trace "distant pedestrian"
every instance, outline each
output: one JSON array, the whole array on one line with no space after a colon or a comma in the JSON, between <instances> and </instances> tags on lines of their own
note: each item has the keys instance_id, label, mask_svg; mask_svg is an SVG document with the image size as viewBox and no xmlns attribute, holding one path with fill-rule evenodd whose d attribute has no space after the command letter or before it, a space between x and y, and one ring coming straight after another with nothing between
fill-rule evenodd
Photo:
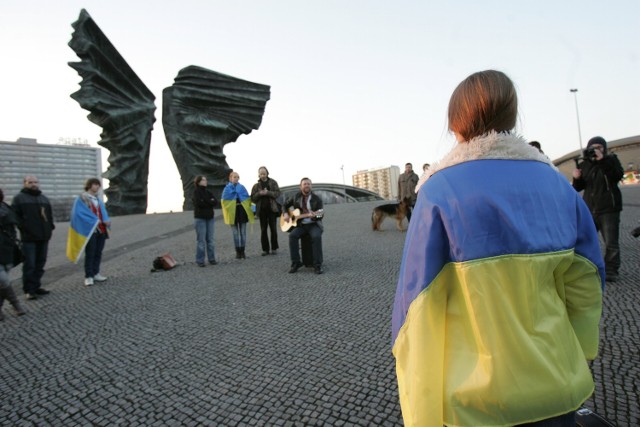
<instances>
[{"instance_id":1,"label":"distant pedestrian","mask_svg":"<svg viewBox=\"0 0 640 427\"><path fill-rule=\"evenodd\" d=\"M232 171L228 175L229 181L222 192L222 205L223 215L225 223L231 227L236 251L236 259L242 259L246 258L245 252L246 242L246 226L247 222L254 223L254 215L251 209L251 201L250 196L245 187L239 183L239 173Z\"/></svg>"},{"instance_id":2,"label":"distant pedestrian","mask_svg":"<svg viewBox=\"0 0 640 427\"><path fill-rule=\"evenodd\" d=\"M39 181L37 177L32 175L26 175L23 181L24 188L12 199L12 207L18 218L24 256L22 273L23 290L28 300L36 300L38 295L45 295L51 293L42 287L41 280L43 276L48 253L48 245L55 227L53 220L52 208L48 198L39 190Z\"/></svg>"},{"instance_id":3,"label":"distant pedestrian","mask_svg":"<svg viewBox=\"0 0 640 427\"><path fill-rule=\"evenodd\" d=\"M85 182L84 191L76 200L72 212L71 222L80 221L85 221L89 227L89 233L84 252L85 257L84 262L85 275L84 286L91 286L97 283L106 281L108 278L100 273L102 255L106 241L109 237L109 233L111 224L110 218L103 202L98 196L101 186L100 180L96 178L90 178Z\"/></svg>"},{"instance_id":4,"label":"distant pedestrian","mask_svg":"<svg viewBox=\"0 0 640 427\"><path fill-rule=\"evenodd\" d=\"M213 194L207 188L207 178L201 175L197 175L194 181L193 206L194 204L194 224L196 232L197 243L196 252L196 262L198 266L205 267L205 254L210 265L216 265L214 241L214 208L217 202Z\"/></svg>"},{"instance_id":5,"label":"distant pedestrian","mask_svg":"<svg viewBox=\"0 0 640 427\"><path fill-rule=\"evenodd\" d=\"M605 257L606 281L613 282L618 280L619 269L621 261L619 239L620 212L622 211L622 195L618 185L624 175L623 167L615 154L608 152L606 140L599 136L590 139L584 152L584 159L573 172L573 186L577 192L584 190L583 198L590 210L597 229L602 235L605 245Z\"/></svg>"},{"instance_id":6,"label":"distant pedestrian","mask_svg":"<svg viewBox=\"0 0 640 427\"><path fill-rule=\"evenodd\" d=\"M269 173L266 167L263 166L258 169L259 180L253 187L251 193L251 198L256 206L256 216L260 219L262 255L264 256L270 253L275 254L279 247L278 243L277 228L277 220L281 212L277 200L280 195L280 190L277 182L273 179L269 177ZM269 232L270 230L271 244L269 244Z\"/></svg>"},{"instance_id":7,"label":"distant pedestrian","mask_svg":"<svg viewBox=\"0 0 640 427\"><path fill-rule=\"evenodd\" d=\"M26 314L18 300L16 295L10 283L9 272L13 266L14 258L14 246L17 239L17 235L15 227L18 222L17 217L8 204L4 203L4 193L0 188L0 321L4 320L4 316L2 311L2 307L5 299L10 302L18 316Z\"/></svg>"},{"instance_id":8,"label":"distant pedestrian","mask_svg":"<svg viewBox=\"0 0 640 427\"><path fill-rule=\"evenodd\" d=\"M425 172L429 169L430 165L429 163L424 163L422 167L423 171L424 172Z\"/></svg>"},{"instance_id":9,"label":"distant pedestrian","mask_svg":"<svg viewBox=\"0 0 640 427\"><path fill-rule=\"evenodd\" d=\"M415 205L416 199L416 186L419 180L418 175L413 171L411 163L406 163L405 168L405 172L400 175L398 179L398 200L400 201L407 200L409 205L406 216L408 221L410 222L412 210Z\"/></svg>"}]
</instances>

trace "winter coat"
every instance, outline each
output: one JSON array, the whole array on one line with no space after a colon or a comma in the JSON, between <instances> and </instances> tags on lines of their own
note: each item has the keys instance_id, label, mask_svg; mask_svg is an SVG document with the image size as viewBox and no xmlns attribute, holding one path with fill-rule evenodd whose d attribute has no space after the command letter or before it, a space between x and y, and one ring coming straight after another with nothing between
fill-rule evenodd
<instances>
[{"instance_id":1,"label":"winter coat","mask_svg":"<svg viewBox=\"0 0 640 427\"><path fill-rule=\"evenodd\" d=\"M581 171L581 177L577 179L573 179L573 187L578 191L584 190L583 197L592 214L595 215L606 213L619 212L622 210L622 196L618 184L623 177L624 173L623 167L615 154L609 154L599 161L584 160L579 167Z\"/></svg>"},{"instance_id":2,"label":"winter coat","mask_svg":"<svg viewBox=\"0 0 640 427\"><path fill-rule=\"evenodd\" d=\"M271 178L267 178L267 181L265 187L267 190L267 195L260 195L259 192L264 187L260 179L252 188L251 193L251 200L256 204L256 216L259 216L265 212L277 214L281 211L276 200L280 195L280 190L277 182Z\"/></svg>"},{"instance_id":3,"label":"winter coat","mask_svg":"<svg viewBox=\"0 0 640 427\"><path fill-rule=\"evenodd\" d=\"M13 264L13 252L14 242L17 237L16 229L15 227L18 222L17 217L9 205L2 201L0 204L0 265L4 265Z\"/></svg>"},{"instance_id":4,"label":"winter coat","mask_svg":"<svg viewBox=\"0 0 640 427\"><path fill-rule=\"evenodd\" d=\"M12 207L19 221L18 225L21 233L21 240L25 242L47 241L51 239L53 229L55 229L53 218L51 205L47 197L43 195L40 190L34 190L23 188L12 200Z\"/></svg>"},{"instance_id":5,"label":"winter coat","mask_svg":"<svg viewBox=\"0 0 640 427\"><path fill-rule=\"evenodd\" d=\"M194 218L203 219L210 219L214 218L214 208L217 201L211 192L204 187L196 184L193 195Z\"/></svg>"},{"instance_id":6,"label":"winter coat","mask_svg":"<svg viewBox=\"0 0 640 427\"><path fill-rule=\"evenodd\" d=\"M493 132L465 143L460 143L419 182L418 198L406 237L392 317L392 340L401 406L405 425L424 426L509 426L536 421L573 411L592 394L594 385L587 361L597 355L604 280L604 267L594 223L584 202L546 157L517 136Z\"/></svg>"}]
</instances>

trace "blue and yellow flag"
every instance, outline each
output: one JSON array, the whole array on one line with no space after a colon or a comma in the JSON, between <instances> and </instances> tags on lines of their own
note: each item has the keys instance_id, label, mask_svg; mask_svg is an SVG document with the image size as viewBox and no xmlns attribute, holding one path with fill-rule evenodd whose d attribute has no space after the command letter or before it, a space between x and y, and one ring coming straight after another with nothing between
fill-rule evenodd
<instances>
[{"instance_id":1,"label":"blue and yellow flag","mask_svg":"<svg viewBox=\"0 0 640 427\"><path fill-rule=\"evenodd\" d=\"M77 263L83 252L88 241L94 232L99 223L99 218L77 197L74 202L71 214L67 245L66 255L70 261Z\"/></svg>"}]
</instances>

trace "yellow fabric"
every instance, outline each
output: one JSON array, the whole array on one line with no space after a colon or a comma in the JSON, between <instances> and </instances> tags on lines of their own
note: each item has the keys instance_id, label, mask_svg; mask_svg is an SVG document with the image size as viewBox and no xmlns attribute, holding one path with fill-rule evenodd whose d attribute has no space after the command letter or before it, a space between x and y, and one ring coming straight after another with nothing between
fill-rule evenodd
<instances>
[{"instance_id":1,"label":"yellow fabric","mask_svg":"<svg viewBox=\"0 0 640 427\"><path fill-rule=\"evenodd\" d=\"M236 205L236 199L232 200L222 200L221 203L223 215L224 222L228 225L232 225L235 223ZM246 213L250 223L254 223L255 217L254 213L251 209L251 203L250 199L247 199L241 203Z\"/></svg>"},{"instance_id":2,"label":"yellow fabric","mask_svg":"<svg viewBox=\"0 0 640 427\"><path fill-rule=\"evenodd\" d=\"M405 426L506 426L539 420L542 413L547 418L574 410L592 393L594 386L586 360L597 355L598 331L602 297L599 277L595 265L570 250L548 254L505 256L467 262L447 264L430 285L412 303L394 346L400 399Z\"/></svg>"},{"instance_id":3,"label":"yellow fabric","mask_svg":"<svg viewBox=\"0 0 640 427\"><path fill-rule=\"evenodd\" d=\"M87 241L88 237L81 234L77 232L77 231L70 227L68 233L68 238L66 250L66 255L69 260L76 263L82 254Z\"/></svg>"}]
</instances>

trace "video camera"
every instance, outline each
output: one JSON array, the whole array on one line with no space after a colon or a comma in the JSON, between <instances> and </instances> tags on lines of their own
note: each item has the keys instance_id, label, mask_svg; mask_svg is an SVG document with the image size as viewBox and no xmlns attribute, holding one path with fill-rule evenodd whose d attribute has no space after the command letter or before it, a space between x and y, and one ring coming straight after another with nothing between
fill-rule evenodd
<instances>
[{"instance_id":1,"label":"video camera","mask_svg":"<svg viewBox=\"0 0 640 427\"><path fill-rule=\"evenodd\" d=\"M583 153L583 157L591 161L595 161L597 158L595 149L592 147L585 149Z\"/></svg>"}]
</instances>

